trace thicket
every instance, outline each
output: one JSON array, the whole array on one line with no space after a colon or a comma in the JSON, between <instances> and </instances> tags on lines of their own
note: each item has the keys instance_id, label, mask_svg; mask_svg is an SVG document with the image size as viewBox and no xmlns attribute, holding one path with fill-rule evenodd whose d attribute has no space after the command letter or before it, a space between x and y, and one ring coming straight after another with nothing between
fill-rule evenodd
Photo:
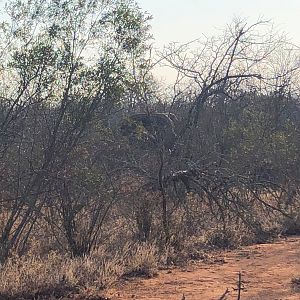
<instances>
[{"instance_id":1,"label":"thicket","mask_svg":"<svg viewBox=\"0 0 300 300\"><path fill-rule=\"evenodd\" d=\"M105 276L117 277L126 274L151 273L151 267L161 264L177 263L184 259L204 258L203 249L218 247L229 248L244 243L262 241L279 234L295 234L300 232L299 198L300 161L299 50L275 31L270 24L261 21L252 25L236 20L218 36L180 46L170 45L154 57L151 47L150 18L133 1L75 0L24 0L9 2L6 7L7 15L1 25L0 65L0 259L3 265L1 271L8 280L4 280L1 289L4 294L24 292L30 286L28 279L36 277L42 279L36 289L54 287L60 283L73 286L103 288L110 282ZM150 74L157 64L163 64L177 72L175 84L165 87ZM8 284L19 268L19 289L14 289ZM48 286L43 268L47 260L49 269L45 270L52 276ZM89 269L94 275L86 275Z\"/></svg>"}]
</instances>

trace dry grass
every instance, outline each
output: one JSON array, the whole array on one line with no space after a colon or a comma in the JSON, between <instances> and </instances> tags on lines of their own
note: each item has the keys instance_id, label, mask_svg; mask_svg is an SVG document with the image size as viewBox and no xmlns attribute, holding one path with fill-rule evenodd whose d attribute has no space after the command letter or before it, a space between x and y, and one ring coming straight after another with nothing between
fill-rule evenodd
<instances>
[{"instance_id":1,"label":"dry grass","mask_svg":"<svg viewBox=\"0 0 300 300\"><path fill-rule=\"evenodd\" d=\"M95 295L112 284L122 276L143 276L150 277L155 275L157 266L156 247L146 244L129 247L128 245L123 249L114 255L109 255L102 249L93 252L90 256L72 259L68 257L53 252L45 257L30 256L9 259L7 263L0 268L0 298L9 299L33 299L45 297L52 297L57 298L66 297L70 294L76 294Z\"/></svg>"},{"instance_id":2,"label":"dry grass","mask_svg":"<svg viewBox=\"0 0 300 300\"><path fill-rule=\"evenodd\" d=\"M95 255L83 258L72 259L53 253L52 253L45 258L31 257L25 257L21 259L11 259L1 268L0 277L0 291L1 295L8 298L19 297L29 298L33 299L34 297L48 294L57 297L65 296L70 293L77 293L81 291L98 291L103 289L122 275L123 270L123 266L121 262L117 257L110 260L105 260Z\"/></svg>"},{"instance_id":3,"label":"dry grass","mask_svg":"<svg viewBox=\"0 0 300 300\"><path fill-rule=\"evenodd\" d=\"M156 246L152 244L145 244L147 243L135 246L134 249L129 257L124 276L141 276L149 278L155 276L157 273L157 267L159 258L158 257L157 250L158 250Z\"/></svg>"},{"instance_id":4,"label":"dry grass","mask_svg":"<svg viewBox=\"0 0 300 300\"><path fill-rule=\"evenodd\" d=\"M173 214L171 222L172 236L170 243L164 246L160 241L159 230L161 231L159 220L154 219L151 239L148 243L134 242L136 234L134 227L135 222L130 222L128 218L123 218L117 213L103 230L104 241L103 245L86 257L72 259L67 255L61 254L55 240L50 238L45 225L35 229L32 236L25 256L11 258L0 269L0 299L49 299L53 298L68 299L69 295L86 295L99 297L99 292L110 286L122 277L142 276L147 278L155 276L159 267L174 265L183 265L190 260L202 260L212 262L214 258L212 250L233 248L254 242L256 238L255 234L233 219L229 218L226 227L214 220L208 211L204 211L202 223L197 216L201 207L198 208L192 218L188 219L183 210ZM280 232L289 232L291 228L299 230L299 213L292 219L287 219L282 222L276 221ZM293 281L293 286L299 289L298 281ZM272 229L272 223L269 227L263 229Z\"/></svg>"}]
</instances>

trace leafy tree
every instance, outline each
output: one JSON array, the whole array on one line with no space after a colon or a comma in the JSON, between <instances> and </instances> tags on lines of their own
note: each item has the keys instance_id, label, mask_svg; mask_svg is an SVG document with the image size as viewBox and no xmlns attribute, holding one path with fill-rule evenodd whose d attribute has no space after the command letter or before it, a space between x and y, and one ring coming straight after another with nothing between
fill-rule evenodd
<instances>
[{"instance_id":1,"label":"leafy tree","mask_svg":"<svg viewBox=\"0 0 300 300\"><path fill-rule=\"evenodd\" d=\"M63 192L69 188L63 174L68 171L76 152L97 118L97 126L103 127L109 113L120 105L126 87L132 79L131 61L133 56L137 58L142 56L147 48L148 30L148 18L133 1L75 0L24 1L10 1L6 7L10 20L2 26L2 34L7 38L3 42L9 51L2 59L4 80L1 84L2 95L1 106L1 150L3 160L2 171L9 173L10 177L1 179L5 188L1 191L3 200L2 212L7 212L7 220L2 229L0 240L1 244L1 256L4 260L11 250L17 245L25 244L36 220L43 211L44 207L53 202L52 193ZM74 255L83 254L91 247L82 250L76 249L72 235L73 228L69 228L76 217L76 210L71 203L68 214L61 214L62 220L69 245ZM73 166L72 174L79 172L82 166L79 162ZM98 228L99 217L90 216L95 223L94 228ZM64 181L62 191L58 183Z\"/></svg>"}]
</instances>

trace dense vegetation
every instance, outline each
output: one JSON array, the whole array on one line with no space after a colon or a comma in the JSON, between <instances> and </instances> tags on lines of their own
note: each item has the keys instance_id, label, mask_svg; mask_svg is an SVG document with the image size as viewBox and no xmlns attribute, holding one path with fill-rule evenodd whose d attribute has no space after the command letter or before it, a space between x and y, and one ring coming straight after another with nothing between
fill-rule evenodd
<instances>
[{"instance_id":1,"label":"dense vegetation","mask_svg":"<svg viewBox=\"0 0 300 300\"><path fill-rule=\"evenodd\" d=\"M279 234L294 234L300 232L299 198L300 156L299 50L264 22L250 25L236 20L218 36L184 45L170 45L154 56L151 48L150 19L132 0L24 0L8 2L7 16L1 25L0 64L0 215L0 259L2 263L2 293L19 293L31 287L28 281L37 276L46 288L59 284L103 288L115 277L145 270L158 263L176 263L181 259L200 258L204 249L215 247L234 247L240 244L266 240ZM153 77L152 71L158 63L166 65L178 74L173 86L163 85ZM22 272L20 285L10 286L10 278L16 277L16 272Z\"/></svg>"}]
</instances>

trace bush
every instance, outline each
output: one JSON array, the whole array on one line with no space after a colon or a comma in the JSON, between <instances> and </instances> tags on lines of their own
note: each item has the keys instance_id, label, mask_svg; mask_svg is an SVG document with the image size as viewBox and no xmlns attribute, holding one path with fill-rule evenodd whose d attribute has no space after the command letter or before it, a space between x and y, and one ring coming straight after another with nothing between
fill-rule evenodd
<instances>
[{"instance_id":1,"label":"bush","mask_svg":"<svg viewBox=\"0 0 300 300\"><path fill-rule=\"evenodd\" d=\"M282 234L287 235L295 235L300 234L300 214L294 214L296 213L292 214L291 218L285 217L282 219L281 224L281 228Z\"/></svg>"},{"instance_id":2,"label":"bush","mask_svg":"<svg viewBox=\"0 0 300 300\"><path fill-rule=\"evenodd\" d=\"M230 227L223 229L221 229L217 228L210 231L208 231L206 238L206 245L212 248L223 249L233 249L239 247L243 242L242 243L243 236L243 232L237 231L237 230Z\"/></svg>"},{"instance_id":3,"label":"bush","mask_svg":"<svg viewBox=\"0 0 300 300\"><path fill-rule=\"evenodd\" d=\"M130 255L129 255L127 263L127 267L124 274L125 277L133 277L140 276L150 278L157 275L157 266L158 262L157 249L153 244L141 244L134 247L134 249Z\"/></svg>"}]
</instances>

